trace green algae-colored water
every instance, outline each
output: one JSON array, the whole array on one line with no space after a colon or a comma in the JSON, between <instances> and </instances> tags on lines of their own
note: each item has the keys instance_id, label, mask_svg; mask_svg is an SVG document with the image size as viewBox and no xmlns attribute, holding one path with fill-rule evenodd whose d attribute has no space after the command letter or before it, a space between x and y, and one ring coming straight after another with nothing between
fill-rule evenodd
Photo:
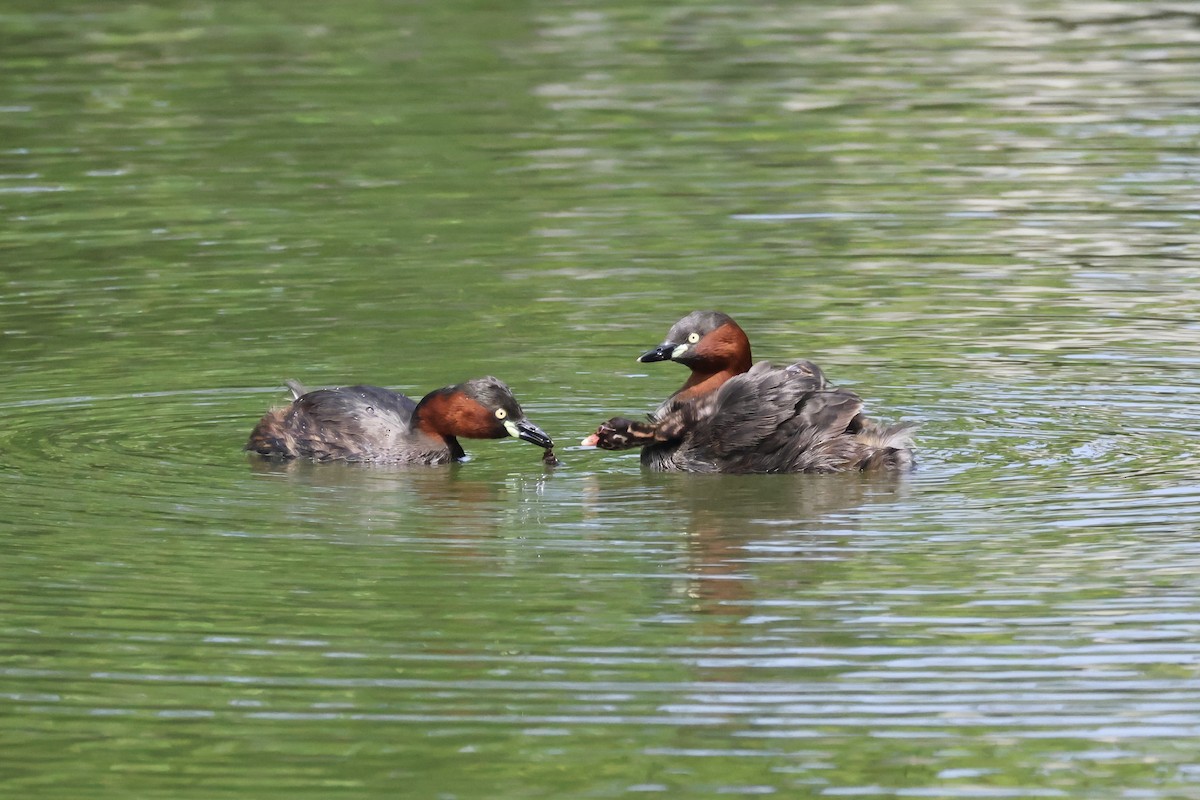
<instances>
[{"instance_id":1,"label":"green algae-colored water","mask_svg":"<svg viewBox=\"0 0 1200 800\"><path fill-rule=\"evenodd\" d=\"M977 797L1194 798L1200 781L1200 460L1195 456L1200 408L1197 15L1142 2L662 3L208 3L16 3L0 11L0 410L0 796L16 798L249 798ZM758 359L810 358L863 395L875 417L920 421L920 469L905 477L644 475L635 456L575 448L600 419L649 411L684 379L679 366L634 363L686 311L724 309L749 331ZM531 418L558 439L562 468L545 469L538 449L518 442L468 442L469 464L428 470L261 464L239 450L288 377L316 386L369 381L415 394L486 373L510 383Z\"/></svg>"}]
</instances>

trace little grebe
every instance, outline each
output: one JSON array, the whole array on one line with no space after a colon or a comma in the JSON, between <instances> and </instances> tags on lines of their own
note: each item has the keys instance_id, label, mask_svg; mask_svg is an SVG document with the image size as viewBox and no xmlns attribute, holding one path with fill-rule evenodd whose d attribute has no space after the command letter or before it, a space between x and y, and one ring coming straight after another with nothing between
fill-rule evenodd
<instances>
[{"instance_id":1,"label":"little grebe","mask_svg":"<svg viewBox=\"0 0 1200 800\"><path fill-rule=\"evenodd\" d=\"M913 462L911 434L914 423L884 425L864 418L862 400L854 392L829 386L820 368L806 360L781 368L764 361L752 366L750 343L744 331L728 315L713 311L695 311L673 325L664 343L638 357L640 362L676 361L692 369L688 380L655 411L648 423L613 417L581 444L614 450L642 447L642 465L661 471L744 473L826 472L909 468Z\"/></svg>"},{"instance_id":2,"label":"little grebe","mask_svg":"<svg viewBox=\"0 0 1200 800\"><path fill-rule=\"evenodd\" d=\"M406 396L384 388L362 385L306 391L298 382L287 381L294 400L288 407L270 410L254 428L245 449L270 457L289 459L298 457L324 461L337 461L435 465L466 458L457 438L492 439L513 436L549 450L554 445L550 437L528 420L507 385L493 377L484 377L429 392L419 403Z\"/></svg>"}]
</instances>

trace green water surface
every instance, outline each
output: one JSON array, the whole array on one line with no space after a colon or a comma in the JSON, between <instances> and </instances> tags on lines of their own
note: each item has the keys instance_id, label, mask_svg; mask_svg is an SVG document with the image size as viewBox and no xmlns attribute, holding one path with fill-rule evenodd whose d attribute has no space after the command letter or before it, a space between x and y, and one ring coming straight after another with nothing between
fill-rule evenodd
<instances>
[{"instance_id":1,"label":"green water surface","mask_svg":"<svg viewBox=\"0 0 1200 800\"><path fill-rule=\"evenodd\" d=\"M257 798L966 797L1174 798L1200 793L1200 498L1195 419L1200 413L1197 14L1141 2L664 3L302 2L12 3L0 10L0 564L0 798ZM576 446L603 418L646 413L684 380L678 365L635 363L682 314L701 307L730 312L750 334L757 359L810 359L863 395L873 416L919 421L919 469L909 477L644 475L635 458ZM514 441L468 443L469 463L430 470L264 464L240 451L251 428L292 377L312 386L375 382L413 395L487 373L509 382L531 418L557 439L562 468L544 468L537 448Z\"/></svg>"}]
</instances>

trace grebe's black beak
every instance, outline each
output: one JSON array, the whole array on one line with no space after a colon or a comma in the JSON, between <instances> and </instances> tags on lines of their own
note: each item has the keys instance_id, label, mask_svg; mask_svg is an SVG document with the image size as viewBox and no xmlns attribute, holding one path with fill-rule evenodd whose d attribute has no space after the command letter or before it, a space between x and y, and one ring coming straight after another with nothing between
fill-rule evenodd
<instances>
[{"instance_id":1,"label":"grebe's black beak","mask_svg":"<svg viewBox=\"0 0 1200 800\"><path fill-rule=\"evenodd\" d=\"M642 354L636 361L645 363L671 360L673 352L678 345L670 342L665 342L657 347Z\"/></svg>"},{"instance_id":2,"label":"grebe's black beak","mask_svg":"<svg viewBox=\"0 0 1200 800\"><path fill-rule=\"evenodd\" d=\"M537 426L526 420L521 420L514 423L517 431L514 435L518 438L531 443L540 447L548 449L553 447L553 441L548 435Z\"/></svg>"}]
</instances>

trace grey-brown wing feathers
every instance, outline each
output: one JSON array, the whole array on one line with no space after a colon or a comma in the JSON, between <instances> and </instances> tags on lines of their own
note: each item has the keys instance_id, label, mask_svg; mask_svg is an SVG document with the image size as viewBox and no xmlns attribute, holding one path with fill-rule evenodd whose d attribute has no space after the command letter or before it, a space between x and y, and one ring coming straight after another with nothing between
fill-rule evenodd
<instances>
[{"instance_id":1,"label":"grey-brown wing feathers","mask_svg":"<svg viewBox=\"0 0 1200 800\"><path fill-rule=\"evenodd\" d=\"M340 389L325 389L304 393L301 384L289 380L288 385L293 394L302 393L288 407L272 411L263 417L252 433L246 448L266 455L315 458L319 460L362 460L384 449L406 433L416 402L404 395L375 386L357 386Z\"/></svg>"},{"instance_id":2,"label":"grey-brown wing feathers","mask_svg":"<svg viewBox=\"0 0 1200 800\"><path fill-rule=\"evenodd\" d=\"M693 471L750 472L826 472L887 466L908 466L911 461L911 424L884 426L864 418L862 398L850 390L829 387L821 371L810 362L800 362L781 369L762 362L744 374L733 377L709 397L664 406L655 417L660 429L679 430L678 439L667 446L648 448L644 461L657 469Z\"/></svg>"}]
</instances>

